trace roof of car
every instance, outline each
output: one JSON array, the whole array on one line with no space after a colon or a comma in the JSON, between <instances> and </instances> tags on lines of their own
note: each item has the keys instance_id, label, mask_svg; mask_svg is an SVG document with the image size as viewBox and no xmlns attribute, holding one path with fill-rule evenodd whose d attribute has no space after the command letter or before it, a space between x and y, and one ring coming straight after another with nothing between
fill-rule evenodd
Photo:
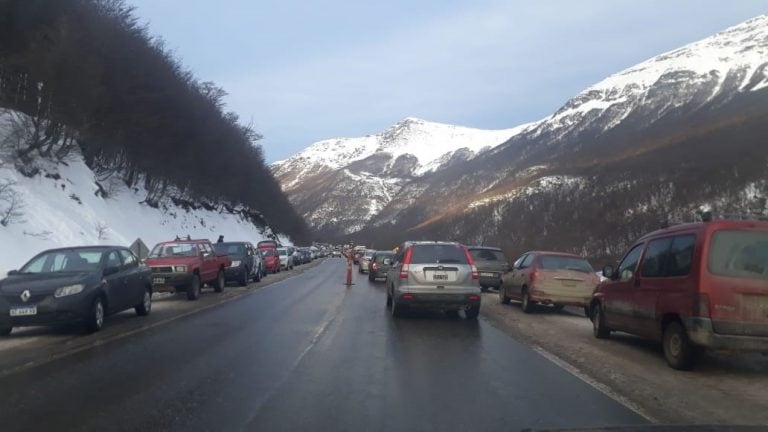
<instances>
[{"instance_id":1,"label":"roof of car","mask_svg":"<svg viewBox=\"0 0 768 432\"><path fill-rule=\"evenodd\" d=\"M66 250L73 250L94 249L114 249L112 248L129 249L125 246L109 245L94 245L92 246L81 246L67 247L55 248L47 250L46 252Z\"/></svg>"},{"instance_id":2,"label":"roof of car","mask_svg":"<svg viewBox=\"0 0 768 432\"><path fill-rule=\"evenodd\" d=\"M565 256L579 258L583 259L584 258L576 254L566 252L550 251L543 251L537 250L535 251L530 251L525 253L528 254L544 255L553 256Z\"/></svg>"},{"instance_id":3,"label":"roof of car","mask_svg":"<svg viewBox=\"0 0 768 432\"><path fill-rule=\"evenodd\" d=\"M768 222L759 220L745 220L723 219L718 219L706 222L698 222L678 224L650 232L641 237L638 241L644 240L650 237L685 231L708 229L712 230L716 229L731 228L763 228L768 229Z\"/></svg>"},{"instance_id":4,"label":"roof of car","mask_svg":"<svg viewBox=\"0 0 768 432\"><path fill-rule=\"evenodd\" d=\"M175 243L173 244L186 243L195 243L193 244L208 242L210 243L210 240L206 239L181 239L177 240L171 240L159 242L158 244L168 244Z\"/></svg>"}]
</instances>

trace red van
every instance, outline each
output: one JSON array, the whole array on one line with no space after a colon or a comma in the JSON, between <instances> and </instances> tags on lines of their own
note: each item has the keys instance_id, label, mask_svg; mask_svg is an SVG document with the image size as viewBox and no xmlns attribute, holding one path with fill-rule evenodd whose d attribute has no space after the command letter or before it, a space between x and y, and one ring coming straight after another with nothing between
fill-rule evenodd
<instances>
[{"instance_id":1,"label":"red van","mask_svg":"<svg viewBox=\"0 0 768 432\"><path fill-rule=\"evenodd\" d=\"M262 244L256 247L260 252L262 256L262 260L264 268L266 273L272 273L272 274L280 272L280 260L278 255L277 248L268 243L266 244Z\"/></svg>"},{"instance_id":2,"label":"red van","mask_svg":"<svg viewBox=\"0 0 768 432\"><path fill-rule=\"evenodd\" d=\"M672 368L685 370L693 368L696 349L715 349L768 352L768 222L743 220L717 220L706 222L678 225L648 234L635 243L616 267L606 266L602 273L608 279L599 285L590 304L590 313L595 337L607 338L612 331L621 331L661 341L666 360Z\"/></svg>"}]
</instances>

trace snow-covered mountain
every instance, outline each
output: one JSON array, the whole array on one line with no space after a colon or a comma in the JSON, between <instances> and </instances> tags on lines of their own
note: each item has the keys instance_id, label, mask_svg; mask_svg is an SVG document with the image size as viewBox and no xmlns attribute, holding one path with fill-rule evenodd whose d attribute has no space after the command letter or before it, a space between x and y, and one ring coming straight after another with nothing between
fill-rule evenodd
<instances>
[{"instance_id":1,"label":"snow-covered mountain","mask_svg":"<svg viewBox=\"0 0 768 432\"><path fill-rule=\"evenodd\" d=\"M358 231L387 204L406 182L451 165L472 159L482 152L503 143L512 136L530 127L526 125L514 129L498 130L482 130L431 122L414 118L406 118L381 133L357 138L344 138L325 140L313 144L296 155L272 165L273 171L299 212L315 227L336 227L346 232Z\"/></svg>"},{"instance_id":2,"label":"snow-covered mountain","mask_svg":"<svg viewBox=\"0 0 768 432\"><path fill-rule=\"evenodd\" d=\"M21 173L11 161L10 155L3 153L0 157L0 242L0 277L9 270L17 268L38 253L46 249L57 247L102 244L130 245L139 237L150 249L156 242L172 239L176 236L215 239L220 235L230 240L259 241L272 234L268 227L258 227L244 216L242 209L230 209L217 205L189 207L189 202L184 203L168 198L162 199L153 206L143 202L148 192L140 187L128 188L119 176L99 177L85 163L79 153L70 157L62 164L39 159L32 166L26 166L26 174ZM10 113L0 111L0 143L4 143L10 132L7 121Z\"/></svg>"},{"instance_id":3,"label":"snow-covered mountain","mask_svg":"<svg viewBox=\"0 0 768 432\"><path fill-rule=\"evenodd\" d=\"M694 43L653 58L611 76L578 94L552 115L512 136L508 141L467 161L409 181L369 223L360 237L384 239L398 233L409 236L449 237L469 242L493 241L516 251L538 247L558 247L589 255L610 254L644 230L657 228L662 219L680 219L702 206L734 212L751 211L768 212L768 149L763 138L768 135L768 16L760 16ZM621 233L621 240L606 241L607 233Z\"/></svg>"}]
</instances>

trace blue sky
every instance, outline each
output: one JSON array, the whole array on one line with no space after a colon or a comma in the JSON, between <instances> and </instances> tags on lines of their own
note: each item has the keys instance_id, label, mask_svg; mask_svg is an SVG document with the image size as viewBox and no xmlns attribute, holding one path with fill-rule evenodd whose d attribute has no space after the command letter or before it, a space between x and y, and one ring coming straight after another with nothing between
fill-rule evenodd
<instances>
[{"instance_id":1,"label":"blue sky","mask_svg":"<svg viewBox=\"0 0 768 432\"><path fill-rule=\"evenodd\" d=\"M268 162L282 159L321 139L375 133L405 117L418 117L433 121L483 128L508 128L548 116L579 91L609 75L658 54L702 38L757 15L768 13L766 0L642 0L552 0L532 1L492 0L391 0L383 1L349 0L302 1L296 0L127 0L153 35L161 36L199 80L211 80L228 90L227 105L265 136L261 142Z\"/></svg>"}]
</instances>

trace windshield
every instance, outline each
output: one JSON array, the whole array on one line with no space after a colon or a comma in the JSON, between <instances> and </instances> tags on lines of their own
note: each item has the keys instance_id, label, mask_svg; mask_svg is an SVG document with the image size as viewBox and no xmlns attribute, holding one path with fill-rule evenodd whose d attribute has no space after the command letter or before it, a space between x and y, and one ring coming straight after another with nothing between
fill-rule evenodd
<instances>
[{"instance_id":1,"label":"windshield","mask_svg":"<svg viewBox=\"0 0 768 432\"><path fill-rule=\"evenodd\" d=\"M370 251L370 250L365 252L364 257L370 259L375 253L375 251Z\"/></svg>"},{"instance_id":2,"label":"windshield","mask_svg":"<svg viewBox=\"0 0 768 432\"><path fill-rule=\"evenodd\" d=\"M193 243L168 243L164 244L159 244L153 249L149 255L150 258L179 257L193 257L197 256L197 246Z\"/></svg>"},{"instance_id":3,"label":"windshield","mask_svg":"<svg viewBox=\"0 0 768 432\"><path fill-rule=\"evenodd\" d=\"M461 247L457 245L426 244L422 245L417 244L413 246L413 250L410 263L413 264L468 264L467 258Z\"/></svg>"},{"instance_id":4,"label":"windshield","mask_svg":"<svg viewBox=\"0 0 768 432\"><path fill-rule=\"evenodd\" d=\"M502 252L490 249L471 249L470 253L472 257L475 261L486 261L493 262L506 263L507 261L506 257Z\"/></svg>"},{"instance_id":5,"label":"windshield","mask_svg":"<svg viewBox=\"0 0 768 432\"><path fill-rule=\"evenodd\" d=\"M288 251L285 249L278 249L278 252L280 256L286 256L288 255Z\"/></svg>"},{"instance_id":6,"label":"windshield","mask_svg":"<svg viewBox=\"0 0 768 432\"><path fill-rule=\"evenodd\" d=\"M274 252L274 250L270 249L261 249L262 256L267 257L271 257L275 255Z\"/></svg>"},{"instance_id":7,"label":"windshield","mask_svg":"<svg viewBox=\"0 0 768 432\"><path fill-rule=\"evenodd\" d=\"M34 258L20 269L20 273L45 273L68 272L81 272L94 271L98 269L104 252L100 249L79 249L77 250L61 250L46 252Z\"/></svg>"},{"instance_id":8,"label":"windshield","mask_svg":"<svg viewBox=\"0 0 768 432\"><path fill-rule=\"evenodd\" d=\"M708 261L709 271L716 275L731 277L753 279L768 279L768 231L740 230L721 230L714 233L711 242Z\"/></svg>"},{"instance_id":9,"label":"windshield","mask_svg":"<svg viewBox=\"0 0 768 432\"><path fill-rule=\"evenodd\" d=\"M539 268L546 270L570 270L593 274L594 270L586 260L578 258L561 256L541 256Z\"/></svg>"},{"instance_id":10,"label":"windshield","mask_svg":"<svg viewBox=\"0 0 768 432\"><path fill-rule=\"evenodd\" d=\"M246 251L245 246L241 243L218 243L213 245L217 253L220 254L239 256L245 255Z\"/></svg>"},{"instance_id":11,"label":"windshield","mask_svg":"<svg viewBox=\"0 0 768 432\"><path fill-rule=\"evenodd\" d=\"M375 257L375 262L381 264L386 259L393 259L394 255L393 253L377 253Z\"/></svg>"}]
</instances>

